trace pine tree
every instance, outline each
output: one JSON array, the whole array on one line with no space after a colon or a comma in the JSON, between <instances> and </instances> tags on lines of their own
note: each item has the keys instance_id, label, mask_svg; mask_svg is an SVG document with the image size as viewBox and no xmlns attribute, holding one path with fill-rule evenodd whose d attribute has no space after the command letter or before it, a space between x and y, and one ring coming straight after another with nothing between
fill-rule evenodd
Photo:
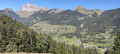
<instances>
[{"instance_id":1,"label":"pine tree","mask_svg":"<svg viewBox=\"0 0 120 54\"><path fill-rule=\"evenodd\" d=\"M120 34L118 34L114 41L114 44L113 49L115 53L116 54L120 54Z\"/></svg>"}]
</instances>

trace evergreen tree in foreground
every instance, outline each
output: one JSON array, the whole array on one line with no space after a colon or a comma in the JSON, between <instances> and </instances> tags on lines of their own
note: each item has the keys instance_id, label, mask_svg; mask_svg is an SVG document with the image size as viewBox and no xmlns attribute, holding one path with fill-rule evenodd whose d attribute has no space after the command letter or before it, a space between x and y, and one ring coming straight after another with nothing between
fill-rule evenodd
<instances>
[{"instance_id":1,"label":"evergreen tree in foreground","mask_svg":"<svg viewBox=\"0 0 120 54\"><path fill-rule=\"evenodd\" d=\"M114 41L114 44L113 49L115 54L120 54L120 34L118 34Z\"/></svg>"}]
</instances>

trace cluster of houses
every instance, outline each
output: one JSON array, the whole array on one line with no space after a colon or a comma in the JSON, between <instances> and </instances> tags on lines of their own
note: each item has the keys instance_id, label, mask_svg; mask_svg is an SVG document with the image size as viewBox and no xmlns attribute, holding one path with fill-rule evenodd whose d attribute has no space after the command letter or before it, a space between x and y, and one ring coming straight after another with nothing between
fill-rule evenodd
<instances>
[{"instance_id":1,"label":"cluster of houses","mask_svg":"<svg viewBox=\"0 0 120 54\"><path fill-rule=\"evenodd\" d=\"M105 49L99 49L98 47L91 45L85 44L83 43L84 48L95 48L100 51L105 51ZM71 41L64 41L60 39L59 39L55 41L59 42L68 43ZM81 40L80 42L80 38L78 39L73 43L82 44Z\"/></svg>"},{"instance_id":2,"label":"cluster of houses","mask_svg":"<svg viewBox=\"0 0 120 54\"><path fill-rule=\"evenodd\" d=\"M68 43L71 41L66 41L62 40L59 38L59 39L55 41L59 42ZM83 44L82 43L80 40L80 38L76 40L75 43L79 44Z\"/></svg>"}]
</instances>

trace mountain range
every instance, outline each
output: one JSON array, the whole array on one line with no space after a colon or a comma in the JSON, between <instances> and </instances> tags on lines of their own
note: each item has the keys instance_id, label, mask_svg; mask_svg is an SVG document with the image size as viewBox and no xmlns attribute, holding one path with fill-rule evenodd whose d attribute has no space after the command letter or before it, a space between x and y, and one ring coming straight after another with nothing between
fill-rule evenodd
<instances>
[{"instance_id":1,"label":"mountain range","mask_svg":"<svg viewBox=\"0 0 120 54\"><path fill-rule=\"evenodd\" d=\"M45 33L49 35L54 37L56 36L61 37L66 36L64 37L71 38L76 37L81 39L82 43L88 44L90 43L97 44L101 44L101 45L97 45L98 48L106 48L110 46L111 46L114 36L116 35L120 28L119 24L120 22L120 8L114 9L103 11L104 10L94 9L90 10L82 6L78 6L73 10L54 9L52 9L45 7L39 7L33 4L29 4L29 3L21 7L19 11L13 11L13 10L9 8L3 9L5 10L0 10L0 14L5 14L13 18L14 19L21 21L25 24L30 28L39 33ZM105 45L103 47L102 43L103 44Z\"/></svg>"}]
</instances>

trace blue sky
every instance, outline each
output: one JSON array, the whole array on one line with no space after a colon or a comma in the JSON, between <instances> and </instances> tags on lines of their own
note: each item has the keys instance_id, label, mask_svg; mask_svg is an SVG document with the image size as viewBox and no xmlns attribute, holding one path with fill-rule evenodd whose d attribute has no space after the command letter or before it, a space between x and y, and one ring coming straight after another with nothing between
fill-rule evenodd
<instances>
[{"instance_id":1,"label":"blue sky","mask_svg":"<svg viewBox=\"0 0 120 54\"><path fill-rule=\"evenodd\" d=\"M0 9L11 8L16 11L18 11L23 5L27 3L34 4L40 7L47 7L51 9L54 8L61 8L67 10L65 9L69 9L73 10L76 6L80 5L85 7L89 9L94 9L107 10L111 9L120 8L120 0L0 0Z\"/></svg>"}]
</instances>

